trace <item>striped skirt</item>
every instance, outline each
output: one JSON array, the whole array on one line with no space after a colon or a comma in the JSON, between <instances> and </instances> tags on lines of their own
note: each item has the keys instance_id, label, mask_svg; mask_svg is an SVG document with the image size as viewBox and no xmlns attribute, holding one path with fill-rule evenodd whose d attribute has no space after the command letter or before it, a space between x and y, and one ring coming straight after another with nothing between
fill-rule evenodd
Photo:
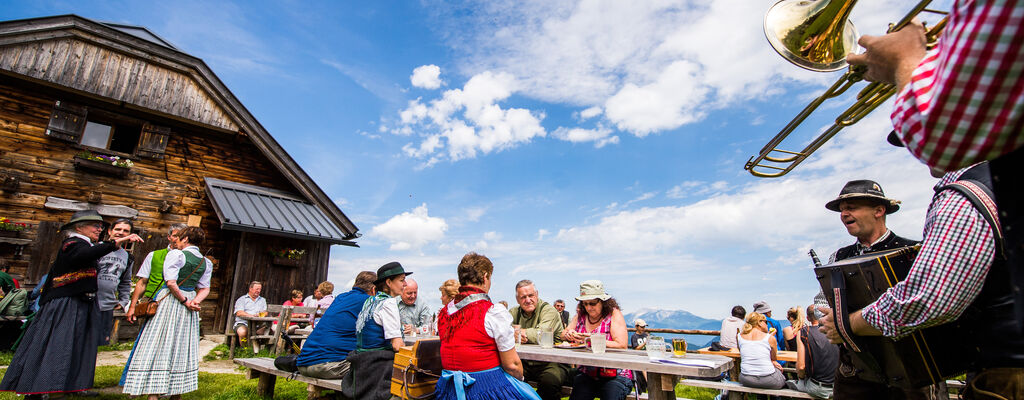
<instances>
[{"instance_id":1,"label":"striped skirt","mask_svg":"<svg viewBox=\"0 0 1024 400\"><path fill-rule=\"evenodd\" d=\"M189 310L172 296L167 296L159 305L155 316L145 323L138 337L132 353L125 367L123 392L130 395L158 394L163 395L176 395L195 391L198 387L200 317L198 312ZM197 294L193 291L182 291L186 298L191 299ZM153 298L161 299L168 290L164 287Z\"/></svg>"}]
</instances>

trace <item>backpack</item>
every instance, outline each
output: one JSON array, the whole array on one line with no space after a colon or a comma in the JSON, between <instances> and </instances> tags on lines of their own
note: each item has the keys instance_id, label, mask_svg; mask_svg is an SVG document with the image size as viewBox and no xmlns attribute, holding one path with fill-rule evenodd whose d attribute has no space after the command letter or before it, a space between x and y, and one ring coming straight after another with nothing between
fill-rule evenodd
<instances>
[{"instance_id":1,"label":"backpack","mask_svg":"<svg viewBox=\"0 0 1024 400\"><path fill-rule=\"evenodd\" d=\"M14 289L0 300L0 315L5 316L25 316L28 312L28 302L27 298L28 292L24 289Z\"/></svg>"}]
</instances>

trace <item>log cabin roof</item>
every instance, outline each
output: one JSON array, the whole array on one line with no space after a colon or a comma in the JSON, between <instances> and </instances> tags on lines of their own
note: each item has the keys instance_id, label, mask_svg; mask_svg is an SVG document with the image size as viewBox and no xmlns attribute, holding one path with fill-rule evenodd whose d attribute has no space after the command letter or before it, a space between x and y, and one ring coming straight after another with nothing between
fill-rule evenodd
<instances>
[{"instance_id":1,"label":"log cabin roof","mask_svg":"<svg viewBox=\"0 0 1024 400\"><path fill-rule=\"evenodd\" d=\"M342 239L346 241L359 237L358 228L336 205L243 105L202 60L181 51L145 28L116 24L105 24L75 15L56 16L0 22L0 75L11 76L194 125L247 138L288 180L305 200L318 209L340 232Z\"/></svg>"}]
</instances>

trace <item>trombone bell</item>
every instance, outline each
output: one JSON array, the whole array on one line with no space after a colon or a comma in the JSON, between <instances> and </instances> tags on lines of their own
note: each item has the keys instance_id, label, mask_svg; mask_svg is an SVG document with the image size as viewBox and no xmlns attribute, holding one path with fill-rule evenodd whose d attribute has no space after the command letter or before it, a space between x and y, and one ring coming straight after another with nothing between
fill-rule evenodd
<instances>
[{"instance_id":1,"label":"trombone bell","mask_svg":"<svg viewBox=\"0 0 1024 400\"><path fill-rule=\"evenodd\" d=\"M772 47L781 55L794 64L809 70L823 72L834 71L847 67L845 57L857 48L858 33L847 17L857 0L780 0L769 9L764 21L765 34Z\"/></svg>"}]
</instances>

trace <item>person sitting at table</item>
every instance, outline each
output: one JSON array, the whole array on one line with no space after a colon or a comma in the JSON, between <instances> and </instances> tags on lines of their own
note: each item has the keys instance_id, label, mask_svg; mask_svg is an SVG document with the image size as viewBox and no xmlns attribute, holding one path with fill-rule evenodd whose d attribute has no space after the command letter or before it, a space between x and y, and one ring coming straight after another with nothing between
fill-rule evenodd
<instances>
[{"instance_id":1,"label":"person sitting at table","mask_svg":"<svg viewBox=\"0 0 1024 400\"><path fill-rule=\"evenodd\" d=\"M539 395L523 380L523 367L515 348L514 331L511 326L512 318L507 309L491 302L488 292L491 286L494 267L488 257L471 252L464 256L458 266L459 292L455 298L441 309L438 320L438 326L441 345L440 353L443 370L441 378L437 381L434 394L437 400L529 399L540 400Z\"/></svg>"},{"instance_id":2,"label":"person sitting at table","mask_svg":"<svg viewBox=\"0 0 1024 400\"><path fill-rule=\"evenodd\" d=\"M573 328L565 328L561 338L572 343L580 343L590 336L604 334L607 348L628 349L628 338L625 320L615 299L605 292L602 281L596 280L587 280L580 284L580 296L576 297L578 304ZM604 400L616 400L623 399L631 392L633 385L633 374L631 370L581 366L574 380L570 400L591 400L598 397Z\"/></svg>"},{"instance_id":3,"label":"person sitting at table","mask_svg":"<svg viewBox=\"0 0 1024 400\"><path fill-rule=\"evenodd\" d=\"M397 303L401 300L399 296L405 285L405 277L413 273L405 271L399 262L389 262L378 269L375 284L376 294L365 300L356 320L356 350L346 358L350 363L353 373L345 376L342 387L352 386L353 399L386 399L390 397L390 383L395 353L404 345L403 335Z\"/></svg>"},{"instance_id":4,"label":"person sitting at table","mask_svg":"<svg viewBox=\"0 0 1024 400\"><path fill-rule=\"evenodd\" d=\"M839 347L831 343L827 337L818 328L819 321L818 312L812 304L807 310L808 325L803 327L797 331L796 340L797 361L796 367L799 380L786 380L786 386L790 389L801 391L819 399L827 399L832 397L836 373L835 372L839 367Z\"/></svg>"},{"instance_id":5,"label":"person sitting at table","mask_svg":"<svg viewBox=\"0 0 1024 400\"><path fill-rule=\"evenodd\" d=\"M744 324L744 319L746 311L744 307L737 305L732 308L731 312L731 316L723 320L721 324L719 341L711 343L711 350L718 351L729 351L737 347L737 337Z\"/></svg>"},{"instance_id":6,"label":"person sitting at table","mask_svg":"<svg viewBox=\"0 0 1024 400\"><path fill-rule=\"evenodd\" d=\"M234 305L235 314L234 329L241 344L245 345L250 332L249 318L259 317L259 314L267 311L267 303L265 299L260 296L262 289L262 283L258 281L251 281L248 287L248 293L238 298ZM260 324L252 324L254 334L261 334L265 327Z\"/></svg>"},{"instance_id":7,"label":"person sitting at table","mask_svg":"<svg viewBox=\"0 0 1024 400\"><path fill-rule=\"evenodd\" d=\"M796 306L787 310L787 319L791 325L783 328L783 334L786 346L786 350L791 351L797 351L797 341L796 337L798 333L806 324L806 320L802 306Z\"/></svg>"},{"instance_id":8,"label":"person sitting at table","mask_svg":"<svg viewBox=\"0 0 1024 400\"><path fill-rule=\"evenodd\" d=\"M309 317L307 314L299 313L293 313L291 317L291 322L285 333L292 334L300 327L301 320L302 321ZM303 293L301 290L292 290L290 293L291 297L282 304L284 306L303 307L302 297ZM278 329L277 321L273 321L272 332L276 333Z\"/></svg>"},{"instance_id":9,"label":"person sitting at table","mask_svg":"<svg viewBox=\"0 0 1024 400\"><path fill-rule=\"evenodd\" d=\"M737 340L741 358L740 365L740 383L747 387L773 389L779 389L785 386L785 379L782 373L782 367L777 361L777 343L774 335L769 334L769 328L764 315L756 312L750 312L746 317L744 325Z\"/></svg>"},{"instance_id":10,"label":"person sitting at table","mask_svg":"<svg viewBox=\"0 0 1024 400\"><path fill-rule=\"evenodd\" d=\"M323 379L341 379L348 371L351 365L347 359L350 352L356 348L356 321L365 301L375 293L374 281L378 278L376 274L370 271L363 271L358 274L350 291L339 295L325 312L319 324L308 336L296 361L299 373L306 376Z\"/></svg>"},{"instance_id":11,"label":"person sitting at table","mask_svg":"<svg viewBox=\"0 0 1024 400\"><path fill-rule=\"evenodd\" d=\"M512 324L520 326L521 343L539 344L540 330L552 332L552 338L560 336L564 327L559 314L555 308L539 298L539 292L532 281L523 279L516 284L516 300L518 304L509 311L512 316ZM537 392L543 400L561 400L561 389L564 384L570 384L571 369L568 365L555 362L528 361L524 363L524 374L527 379L537 382Z\"/></svg>"},{"instance_id":12,"label":"person sitting at table","mask_svg":"<svg viewBox=\"0 0 1024 400\"><path fill-rule=\"evenodd\" d=\"M635 332L630 338L630 343L629 348L639 350L645 350L646 341L649 335L647 331L647 323L642 319L638 318L634 320Z\"/></svg>"}]
</instances>

